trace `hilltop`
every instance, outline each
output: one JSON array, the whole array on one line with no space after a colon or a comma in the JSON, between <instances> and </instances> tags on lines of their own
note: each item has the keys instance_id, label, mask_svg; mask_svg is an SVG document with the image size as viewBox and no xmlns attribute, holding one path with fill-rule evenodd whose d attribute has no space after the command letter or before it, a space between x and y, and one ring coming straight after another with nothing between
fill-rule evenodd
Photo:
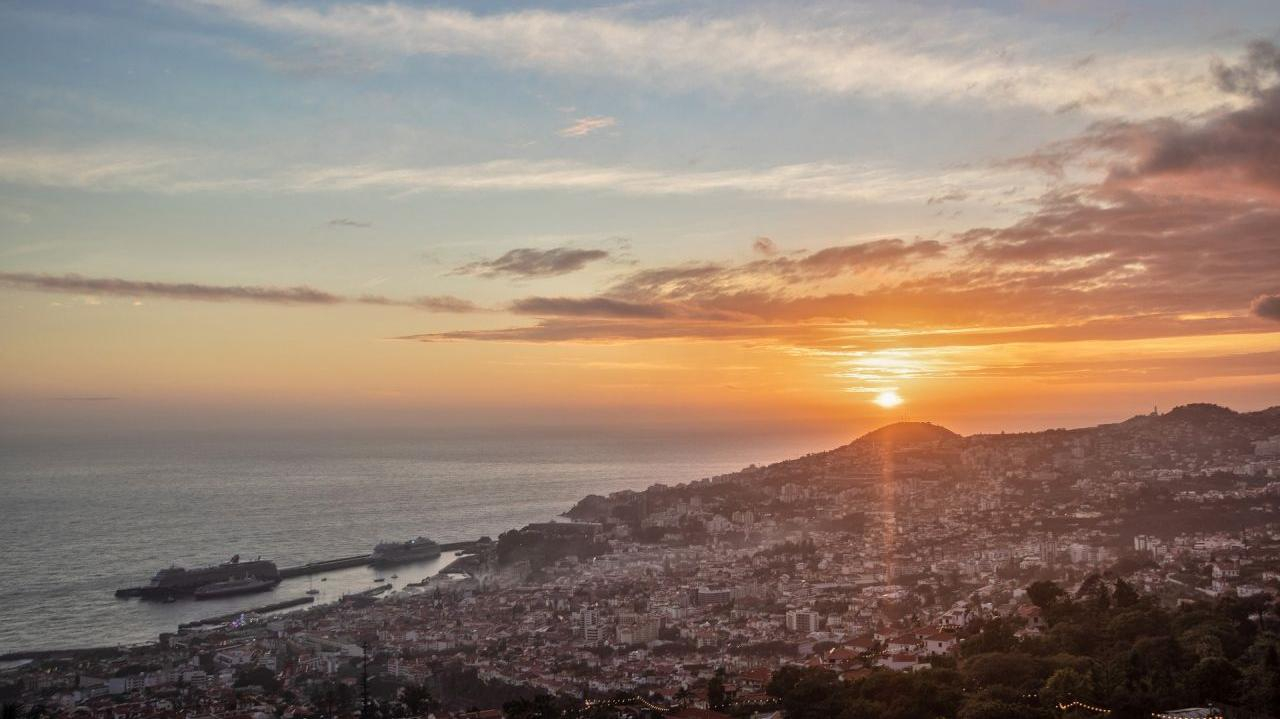
<instances>
[{"instance_id":1,"label":"hilltop","mask_svg":"<svg viewBox=\"0 0 1280 719\"><path fill-rule=\"evenodd\" d=\"M852 444L861 446L875 444L902 446L916 445L962 438L960 435L942 426L927 422L897 422L872 431L855 440Z\"/></svg>"}]
</instances>

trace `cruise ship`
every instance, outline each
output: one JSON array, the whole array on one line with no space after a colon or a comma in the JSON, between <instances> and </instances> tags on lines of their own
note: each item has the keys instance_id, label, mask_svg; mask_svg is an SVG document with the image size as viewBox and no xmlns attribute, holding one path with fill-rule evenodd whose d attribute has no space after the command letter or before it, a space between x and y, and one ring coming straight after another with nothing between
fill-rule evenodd
<instances>
[{"instance_id":1,"label":"cruise ship","mask_svg":"<svg viewBox=\"0 0 1280 719\"><path fill-rule=\"evenodd\" d=\"M163 599L191 595L201 587L231 580L245 578L277 583L282 579L275 562L260 559L241 562L239 555L235 555L227 562L213 566L190 569L174 566L158 571L147 585L136 589L117 590L117 596L137 596L147 599Z\"/></svg>"},{"instance_id":2,"label":"cruise ship","mask_svg":"<svg viewBox=\"0 0 1280 719\"><path fill-rule=\"evenodd\" d=\"M371 564L376 567L381 567L410 562L433 559L439 557L441 553L440 547L436 542L424 537L420 537L404 542L383 542L376 545L371 556Z\"/></svg>"}]
</instances>

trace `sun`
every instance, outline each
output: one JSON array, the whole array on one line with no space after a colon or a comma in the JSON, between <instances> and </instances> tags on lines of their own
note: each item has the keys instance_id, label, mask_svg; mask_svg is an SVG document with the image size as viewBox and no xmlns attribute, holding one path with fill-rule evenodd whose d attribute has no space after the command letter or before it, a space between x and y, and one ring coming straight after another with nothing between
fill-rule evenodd
<instances>
[{"instance_id":1,"label":"sun","mask_svg":"<svg viewBox=\"0 0 1280 719\"><path fill-rule=\"evenodd\" d=\"M896 390L885 390L876 395L872 402L886 409L896 407L903 403L903 399Z\"/></svg>"}]
</instances>

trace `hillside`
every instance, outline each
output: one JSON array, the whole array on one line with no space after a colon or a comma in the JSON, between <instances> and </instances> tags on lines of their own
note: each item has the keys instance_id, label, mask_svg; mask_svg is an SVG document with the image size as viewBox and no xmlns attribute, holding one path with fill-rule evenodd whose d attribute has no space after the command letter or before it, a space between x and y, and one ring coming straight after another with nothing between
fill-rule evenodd
<instances>
[{"instance_id":1,"label":"hillside","mask_svg":"<svg viewBox=\"0 0 1280 719\"><path fill-rule=\"evenodd\" d=\"M1176 467L1175 455L1183 453L1209 459L1222 453L1251 454L1254 442L1280 435L1280 406L1245 414L1214 404L1186 404L1162 414L1139 415L1121 422L1068 430L1054 429L1032 432L962 436L942 426L927 422L898 422L873 430L840 447L760 467L751 467L709 480L714 483L783 485L790 482L811 485L817 482L855 484L869 476L880 476L874 469L892 456L899 471L909 471L916 477L966 476L955 473L966 453L992 453L1020 455L1021 467L1031 471L1038 467L1059 474L1065 466L1077 472L1147 471ZM685 486L673 487L657 486L643 492L623 491L604 497L592 494L579 502L564 516L583 521L597 521L613 516L619 508L647 494L654 498Z\"/></svg>"}]
</instances>

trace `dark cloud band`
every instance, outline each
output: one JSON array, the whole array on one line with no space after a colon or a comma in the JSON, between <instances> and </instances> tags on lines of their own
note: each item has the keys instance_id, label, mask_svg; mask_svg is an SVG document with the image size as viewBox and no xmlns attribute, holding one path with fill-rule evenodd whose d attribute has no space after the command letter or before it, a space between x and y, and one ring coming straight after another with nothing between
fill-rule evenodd
<instances>
[{"instance_id":1,"label":"dark cloud band","mask_svg":"<svg viewBox=\"0 0 1280 719\"><path fill-rule=\"evenodd\" d=\"M558 276L581 270L590 263L606 259L611 255L608 251L597 249L578 249L566 247L559 247L545 250L530 248L519 248L511 250L495 259L478 261L455 268L454 274L494 277L504 276L533 278Z\"/></svg>"},{"instance_id":2,"label":"dark cloud band","mask_svg":"<svg viewBox=\"0 0 1280 719\"><path fill-rule=\"evenodd\" d=\"M340 296L304 286L287 287L227 286L126 280L117 278L95 278L72 274L59 275L24 273L0 273L0 283L21 289L52 292L139 297L158 297L202 301L243 301L280 304L336 304L345 301Z\"/></svg>"},{"instance_id":3,"label":"dark cloud band","mask_svg":"<svg viewBox=\"0 0 1280 719\"><path fill-rule=\"evenodd\" d=\"M208 302L248 302L291 305L331 305L351 303L407 307L437 312L455 313L474 312L481 309L469 301L451 296L427 296L406 300L367 295L355 299L303 286L287 287L233 286L127 280L118 278L95 278L72 274L0 273L0 285L23 290L77 294L145 297Z\"/></svg>"}]
</instances>

